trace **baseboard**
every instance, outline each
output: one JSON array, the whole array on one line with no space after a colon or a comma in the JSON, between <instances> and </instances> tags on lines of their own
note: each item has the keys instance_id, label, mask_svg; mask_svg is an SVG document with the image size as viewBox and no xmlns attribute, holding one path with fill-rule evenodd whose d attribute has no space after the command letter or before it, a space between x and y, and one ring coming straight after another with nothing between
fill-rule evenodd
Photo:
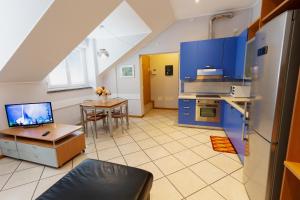
<instances>
[{"instance_id":1,"label":"baseboard","mask_svg":"<svg viewBox=\"0 0 300 200\"><path fill-rule=\"evenodd\" d=\"M134 118L143 118L145 116L143 115L129 115L129 117Z\"/></svg>"},{"instance_id":2,"label":"baseboard","mask_svg":"<svg viewBox=\"0 0 300 200\"><path fill-rule=\"evenodd\" d=\"M221 127L216 127L208 126L194 125L182 124L178 124L178 126L183 127L196 128L200 128L212 130L225 130Z\"/></svg>"},{"instance_id":3,"label":"baseboard","mask_svg":"<svg viewBox=\"0 0 300 200\"><path fill-rule=\"evenodd\" d=\"M178 110L178 108L171 108L157 107L153 107L153 109L157 109L168 110Z\"/></svg>"}]
</instances>

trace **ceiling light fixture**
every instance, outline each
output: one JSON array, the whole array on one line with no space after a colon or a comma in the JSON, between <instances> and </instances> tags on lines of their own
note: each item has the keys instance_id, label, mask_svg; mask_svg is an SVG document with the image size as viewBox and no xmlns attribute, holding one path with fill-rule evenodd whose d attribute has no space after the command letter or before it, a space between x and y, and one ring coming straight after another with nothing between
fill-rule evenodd
<instances>
[{"instance_id":1,"label":"ceiling light fixture","mask_svg":"<svg viewBox=\"0 0 300 200\"><path fill-rule=\"evenodd\" d=\"M200 1L201 0L195 0L195 2L197 5Z\"/></svg>"},{"instance_id":2,"label":"ceiling light fixture","mask_svg":"<svg viewBox=\"0 0 300 200\"><path fill-rule=\"evenodd\" d=\"M97 53L98 57L99 55L100 60L106 60L109 56L109 54L107 50L105 49L99 49L99 51Z\"/></svg>"}]
</instances>

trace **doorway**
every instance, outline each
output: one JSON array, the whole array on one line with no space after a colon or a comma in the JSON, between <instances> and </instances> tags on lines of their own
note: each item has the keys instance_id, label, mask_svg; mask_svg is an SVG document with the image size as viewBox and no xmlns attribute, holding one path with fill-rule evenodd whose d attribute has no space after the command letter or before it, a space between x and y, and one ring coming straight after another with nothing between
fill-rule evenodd
<instances>
[{"instance_id":1,"label":"doorway","mask_svg":"<svg viewBox=\"0 0 300 200\"><path fill-rule=\"evenodd\" d=\"M143 99L144 113L146 113L153 108L162 109L178 109L179 78L179 53L165 53L163 54L153 54L143 55L140 57L142 77Z\"/></svg>"}]
</instances>

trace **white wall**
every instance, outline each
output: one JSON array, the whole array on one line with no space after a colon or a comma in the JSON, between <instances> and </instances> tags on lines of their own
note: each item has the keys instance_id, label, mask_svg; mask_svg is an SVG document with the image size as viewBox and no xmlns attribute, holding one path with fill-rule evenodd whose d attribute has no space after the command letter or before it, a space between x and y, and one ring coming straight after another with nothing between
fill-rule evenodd
<instances>
[{"instance_id":1,"label":"white wall","mask_svg":"<svg viewBox=\"0 0 300 200\"><path fill-rule=\"evenodd\" d=\"M200 18L177 21L155 39L143 49L135 53L135 55L124 61L112 67L109 71L98 77L98 83L106 86L116 93L117 95L126 97L129 96L132 98L136 98L128 101L133 103L132 104L131 112L139 115L143 115L143 101L142 86L140 76L140 70L139 55L174 52L178 52L180 47L180 42L187 41L199 40L208 38L208 28L209 16L199 17ZM251 22L252 12L252 8L236 12L234 17L232 19L217 21L214 26L215 28L215 33L216 37L226 37L234 35L235 33L243 31ZM118 76L118 72L123 64L135 64L136 78L129 78L125 79Z\"/></svg>"},{"instance_id":2,"label":"white wall","mask_svg":"<svg viewBox=\"0 0 300 200\"><path fill-rule=\"evenodd\" d=\"M1 29L0 34L0 70L1 70L16 50L33 28L42 16L50 6L54 0L45 0L41 1L31 0L4 0L0 2L0 25Z\"/></svg>"}]
</instances>

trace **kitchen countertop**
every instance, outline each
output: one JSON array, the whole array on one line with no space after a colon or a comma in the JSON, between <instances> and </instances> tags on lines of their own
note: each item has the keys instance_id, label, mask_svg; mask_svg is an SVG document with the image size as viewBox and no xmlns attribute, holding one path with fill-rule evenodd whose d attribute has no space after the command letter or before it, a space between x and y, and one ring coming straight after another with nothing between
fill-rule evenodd
<instances>
[{"instance_id":1,"label":"kitchen countertop","mask_svg":"<svg viewBox=\"0 0 300 200\"><path fill-rule=\"evenodd\" d=\"M180 93L178 98L181 99L204 99L219 100L223 100L225 101L241 113L244 114L246 113L246 117L248 117L248 111L245 112L245 109L238 105L236 102L250 102L250 98L237 98L233 97L228 94L219 94L219 97L204 97L196 98L196 95L200 94L198 93Z\"/></svg>"}]
</instances>

